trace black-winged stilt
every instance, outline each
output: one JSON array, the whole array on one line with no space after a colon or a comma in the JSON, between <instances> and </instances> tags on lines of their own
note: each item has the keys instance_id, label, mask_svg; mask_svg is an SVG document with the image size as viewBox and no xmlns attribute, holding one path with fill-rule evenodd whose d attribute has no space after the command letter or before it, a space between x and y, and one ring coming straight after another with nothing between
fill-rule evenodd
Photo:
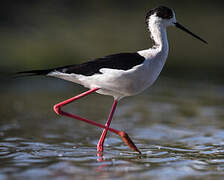
<instances>
[{"instance_id":1,"label":"black-winged stilt","mask_svg":"<svg viewBox=\"0 0 224 180\"><path fill-rule=\"evenodd\" d=\"M55 105L54 110L57 114L66 116L83 121L98 127L103 128L103 131L97 146L97 151L102 154L103 150L103 146L108 130L122 137L123 141L133 150L141 153L126 133L109 127L118 102L123 97L135 95L141 92L153 84L159 75L166 61L168 54L168 45L166 29L169 26L175 26L190 34L205 43L207 42L179 24L176 20L174 11L169 8L161 6L149 11L146 16L146 23L152 39L154 43L153 47L148 49L132 53L125 53L115 54L96 59L80 64L72 65L56 68L44 70L35 70L19 72L19 74L23 74L28 76L33 75L41 75L52 76L83 85L85 87L90 89L90 90ZM105 125L100 124L82 117L60 110L63 106L90 94L96 92L100 94L114 96L114 102L110 113Z\"/></svg>"}]
</instances>

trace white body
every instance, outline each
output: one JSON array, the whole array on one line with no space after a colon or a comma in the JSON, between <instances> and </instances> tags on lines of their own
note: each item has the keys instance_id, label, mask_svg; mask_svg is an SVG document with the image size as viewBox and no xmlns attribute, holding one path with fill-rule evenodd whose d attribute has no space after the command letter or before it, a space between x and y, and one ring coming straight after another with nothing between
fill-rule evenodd
<instances>
[{"instance_id":1,"label":"white body","mask_svg":"<svg viewBox=\"0 0 224 180\"><path fill-rule=\"evenodd\" d=\"M116 99L120 99L126 96L129 96L137 94L141 92L153 84L158 77L164 65L168 55L168 45L166 29L167 26L176 21L175 16L170 20L164 20L154 15L149 18L148 28L151 33L151 38L154 40L155 44L152 48L144 50L138 51L139 54L145 58L145 60L142 64L135 66L131 69L127 70L120 70L105 68L100 69L101 74L95 74L91 76L87 76L76 74L67 74L55 71L48 74L49 76L53 76L80 84L90 89L95 88L101 88L96 92L105 95L111 95Z\"/></svg>"}]
</instances>

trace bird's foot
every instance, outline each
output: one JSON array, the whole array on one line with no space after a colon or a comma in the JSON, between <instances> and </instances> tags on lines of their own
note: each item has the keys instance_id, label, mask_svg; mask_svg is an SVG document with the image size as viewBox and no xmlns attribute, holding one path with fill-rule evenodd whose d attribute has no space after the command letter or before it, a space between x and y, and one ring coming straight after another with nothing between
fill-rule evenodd
<instances>
[{"instance_id":1,"label":"bird's foot","mask_svg":"<svg viewBox=\"0 0 224 180\"><path fill-rule=\"evenodd\" d=\"M122 131L120 133L120 137L121 135L123 142L124 140L124 143L128 145L130 148L131 149L134 151L139 152L137 153L141 154L141 152L134 143L131 139L126 132Z\"/></svg>"},{"instance_id":2,"label":"bird's foot","mask_svg":"<svg viewBox=\"0 0 224 180\"><path fill-rule=\"evenodd\" d=\"M98 144L97 147L97 154L98 158L97 161L99 162L103 161L103 145L102 144Z\"/></svg>"}]
</instances>

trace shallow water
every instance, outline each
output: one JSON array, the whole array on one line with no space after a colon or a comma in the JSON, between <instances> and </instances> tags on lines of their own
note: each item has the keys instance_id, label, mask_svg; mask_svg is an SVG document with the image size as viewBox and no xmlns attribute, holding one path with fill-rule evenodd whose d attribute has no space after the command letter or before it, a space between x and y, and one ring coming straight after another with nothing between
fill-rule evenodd
<instances>
[{"instance_id":1,"label":"shallow water","mask_svg":"<svg viewBox=\"0 0 224 180\"><path fill-rule=\"evenodd\" d=\"M151 88L140 95L123 99L119 104L111 126L115 128L125 130L133 140L142 152L142 157L130 150L117 135L109 133L105 142L105 150L103 159L98 158L96 154L96 146L102 130L79 121L56 115L52 109L52 105L86 90L66 82L50 79L34 78L18 80L5 84L5 88L0 91L1 102L0 141L0 179L46 179L50 180L61 179L65 180L76 179L108 179L112 180L127 179L157 179L161 180L186 179L223 179L224 171L224 86L219 84L176 80L163 77ZM112 98L94 94L64 108L66 110L94 120L100 123L104 123L112 103Z\"/></svg>"}]
</instances>

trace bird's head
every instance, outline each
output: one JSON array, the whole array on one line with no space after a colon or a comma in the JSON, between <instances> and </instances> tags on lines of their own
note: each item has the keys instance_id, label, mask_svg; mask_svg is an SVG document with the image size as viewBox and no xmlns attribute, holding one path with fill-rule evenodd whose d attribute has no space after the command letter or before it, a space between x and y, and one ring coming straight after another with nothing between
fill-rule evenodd
<instances>
[{"instance_id":1,"label":"bird's head","mask_svg":"<svg viewBox=\"0 0 224 180\"><path fill-rule=\"evenodd\" d=\"M151 26L155 26L158 25L163 28L165 28L169 26L174 26L186 32L194 37L207 44L207 42L198 36L193 33L176 21L176 19L175 14L173 10L167 7L163 6L160 6L156 8L149 11L148 12L146 15L146 23L149 30Z\"/></svg>"},{"instance_id":2,"label":"bird's head","mask_svg":"<svg viewBox=\"0 0 224 180\"><path fill-rule=\"evenodd\" d=\"M160 6L154 9L151 9L146 15L146 24L149 25L152 23L159 24L165 27L169 26L173 26L174 24L175 22L176 24L176 19L175 14L173 10L167 7L163 6Z\"/></svg>"}]
</instances>

